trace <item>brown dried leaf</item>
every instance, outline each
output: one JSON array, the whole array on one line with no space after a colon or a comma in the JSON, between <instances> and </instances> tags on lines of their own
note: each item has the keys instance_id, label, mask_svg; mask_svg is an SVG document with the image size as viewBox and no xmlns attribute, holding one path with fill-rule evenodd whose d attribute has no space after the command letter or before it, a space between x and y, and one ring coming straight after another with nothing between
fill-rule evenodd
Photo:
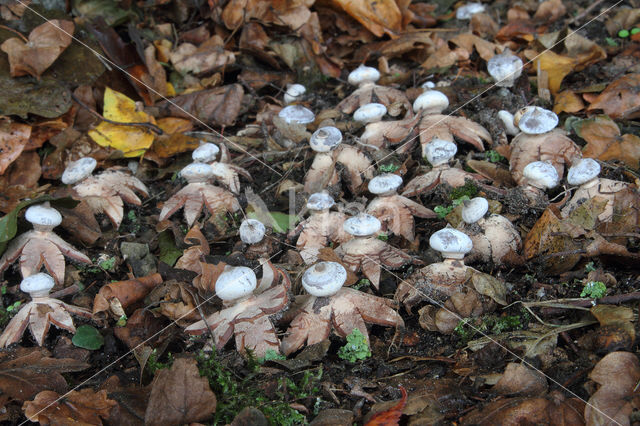
<instances>
[{"instance_id":1,"label":"brown dried leaf","mask_svg":"<svg viewBox=\"0 0 640 426\"><path fill-rule=\"evenodd\" d=\"M177 49L171 53L170 59L176 70L182 73L190 72L194 74L208 73L235 62L235 55L231 52L223 49L224 42L220 36L215 35L198 47L190 43L183 43L177 47Z\"/></svg>"},{"instance_id":2,"label":"brown dried leaf","mask_svg":"<svg viewBox=\"0 0 640 426\"><path fill-rule=\"evenodd\" d=\"M266 24L285 25L290 27L291 29L296 30L309 20L311 13L308 8L313 4L313 0L292 0L277 2L273 2L269 0L231 0L225 7L222 13L222 19L225 25L229 29L234 29L246 22L255 19Z\"/></svg>"},{"instance_id":3,"label":"brown dried leaf","mask_svg":"<svg viewBox=\"0 0 640 426\"><path fill-rule=\"evenodd\" d=\"M26 401L23 406L24 414L31 422L38 422L42 425L59 425L70 424L71 418L74 425L102 425L102 419L108 418L110 412L117 403L107 398L107 390L96 392L89 388L78 391L72 391L63 396L53 391L43 391L38 394L33 401Z\"/></svg>"},{"instance_id":4,"label":"brown dried leaf","mask_svg":"<svg viewBox=\"0 0 640 426\"><path fill-rule=\"evenodd\" d=\"M89 364L72 359L57 359L49 357L51 353L45 349L37 347L31 348L17 347L13 349L0 352L0 391L15 400L22 401L32 399L39 391L50 390L62 393L66 391L68 385L61 373L81 371L89 367Z\"/></svg>"},{"instance_id":5,"label":"brown dried leaf","mask_svg":"<svg viewBox=\"0 0 640 426\"><path fill-rule=\"evenodd\" d=\"M380 1L360 0L332 0L333 4L337 5L354 18L377 37L382 37L385 33L394 39L404 28L402 18L402 13L398 5L396 0L384 0Z\"/></svg>"},{"instance_id":6,"label":"brown dried leaf","mask_svg":"<svg viewBox=\"0 0 640 426\"><path fill-rule=\"evenodd\" d=\"M640 87L640 74L627 74L610 83L607 87L591 104L586 111L591 111L601 109L606 114L612 118L617 119L631 119L640 117L640 92L637 87Z\"/></svg>"},{"instance_id":7,"label":"brown dried leaf","mask_svg":"<svg viewBox=\"0 0 640 426\"><path fill-rule=\"evenodd\" d=\"M161 284L163 280L160 274L157 273L152 275L135 279L116 282L104 285L99 291L94 300L93 315L109 310L111 299L117 299L123 308L125 308L144 298L153 288Z\"/></svg>"},{"instance_id":8,"label":"brown dried leaf","mask_svg":"<svg viewBox=\"0 0 640 426\"><path fill-rule=\"evenodd\" d=\"M501 399L476 408L463 418L461 424L466 425L488 426L499 424L539 424L584 425L583 413L585 404L577 398L566 399L560 392L554 391L548 395L534 398L521 397Z\"/></svg>"},{"instance_id":9,"label":"brown dried leaf","mask_svg":"<svg viewBox=\"0 0 640 426\"><path fill-rule=\"evenodd\" d=\"M9 55L10 70L13 77L27 75L31 75L39 79L41 75L59 56L71 42L74 29L74 25L72 21L68 21L53 19L33 29L29 36L27 43L18 38L11 38L6 40L0 47L5 52Z\"/></svg>"},{"instance_id":10,"label":"brown dried leaf","mask_svg":"<svg viewBox=\"0 0 640 426\"><path fill-rule=\"evenodd\" d=\"M636 356L629 352L613 352L602 358L590 373L590 378L601 386L590 398L584 412L585 419L589 424L602 425L614 423L624 425L630 425L629 416L633 410L638 408L640 402L635 392L635 388L640 379L640 365Z\"/></svg>"},{"instance_id":11,"label":"brown dried leaf","mask_svg":"<svg viewBox=\"0 0 640 426\"><path fill-rule=\"evenodd\" d=\"M541 22L547 23L551 23L555 21L561 17L566 14L566 8L563 4L561 0L548 0L541 3L540 4L533 18L535 20Z\"/></svg>"},{"instance_id":12,"label":"brown dried leaf","mask_svg":"<svg viewBox=\"0 0 640 426\"><path fill-rule=\"evenodd\" d=\"M212 126L223 126L232 125L235 121L240 111L244 92L240 84L229 85L178 96L172 99L171 102L166 101L160 102L155 106L159 108L160 116L169 116L193 119L192 115Z\"/></svg>"},{"instance_id":13,"label":"brown dried leaf","mask_svg":"<svg viewBox=\"0 0 640 426\"><path fill-rule=\"evenodd\" d=\"M530 369L526 365L518 363L508 363L502 376L494 386L493 391L503 395L509 395L532 396L546 393L548 386L546 379L540 372Z\"/></svg>"},{"instance_id":14,"label":"brown dried leaf","mask_svg":"<svg viewBox=\"0 0 640 426\"><path fill-rule=\"evenodd\" d=\"M562 233L563 229L560 217L560 214L554 206L551 206L546 209L533 227L526 236L524 243L524 255L527 260L546 255L552 255L553 253L577 250L579 246L572 236ZM555 256L547 258L545 262L546 273L553 274L570 270L580 259L580 254L574 254L565 256Z\"/></svg>"},{"instance_id":15,"label":"brown dried leaf","mask_svg":"<svg viewBox=\"0 0 640 426\"><path fill-rule=\"evenodd\" d=\"M0 174L0 188L3 188L3 195L0 199L0 211L8 213L16 207L19 202L26 198L36 198L38 193L47 188L47 186L38 187L38 182L42 173L42 169L40 163L40 159L36 151L24 152L12 163L4 174Z\"/></svg>"},{"instance_id":16,"label":"brown dried leaf","mask_svg":"<svg viewBox=\"0 0 640 426\"><path fill-rule=\"evenodd\" d=\"M570 90L566 90L559 93L555 96L554 102L553 113L559 114L562 112L575 113L583 110L585 106L583 101L581 97L574 92Z\"/></svg>"},{"instance_id":17,"label":"brown dried leaf","mask_svg":"<svg viewBox=\"0 0 640 426\"><path fill-rule=\"evenodd\" d=\"M32 130L31 126L25 124L15 123L7 119L0 120L0 175L4 174L9 165L17 159L28 142Z\"/></svg>"},{"instance_id":18,"label":"brown dried leaf","mask_svg":"<svg viewBox=\"0 0 640 426\"><path fill-rule=\"evenodd\" d=\"M479 56L486 61L490 59L498 53L499 53L497 45L481 38L474 34L470 33L464 33L458 35L450 40L453 43L465 49L471 55L474 49L477 51Z\"/></svg>"},{"instance_id":19,"label":"brown dried leaf","mask_svg":"<svg viewBox=\"0 0 640 426\"><path fill-rule=\"evenodd\" d=\"M614 121L605 116L596 116L598 117L578 121L574 126L576 133L588 143L583 150L584 157L596 158L603 161L618 160L635 169L640 166L640 137L632 134L621 135L620 130Z\"/></svg>"},{"instance_id":20,"label":"brown dried leaf","mask_svg":"<svg viewBox=\"0 0 640 426\"><path fill-rule=\"evenodd\" d=\"M175 268L190 270L197 273L201 273L202 269L201 263L203 260L203 256L209 254L210 250L208 242L200 230L199 226L195 225L189 230L184 239L185 244L194 244L185 250L182 256L176 261Z\"/></svg>"},{"instance_id":21,"label":"brown dried leaf","mask_svg":"<svg viewBox=\"0 0 640 426\"><path fill-rule=\"evenodd\" d=\"M154 379L148 405L145 415L145 424L152 425L181 425L186 423L197 422L207 418L216 410L216 398L209 386L207 379L200 376L196 362L194 359L178 358L174 362L171 368L158 370Z\"/></svg>"}]
</instances>

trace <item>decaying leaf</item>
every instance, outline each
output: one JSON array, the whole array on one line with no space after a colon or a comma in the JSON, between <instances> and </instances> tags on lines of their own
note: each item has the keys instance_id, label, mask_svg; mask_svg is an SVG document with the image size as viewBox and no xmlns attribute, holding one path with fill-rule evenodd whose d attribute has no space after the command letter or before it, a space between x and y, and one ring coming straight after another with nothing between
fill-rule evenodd
<instances>
[{"instance_id":1,"label":"decaying leaf","mask_svg":"<svg viewBox=\"0 0 640 426\"><path fill-rule=\"evenodd\" d=\"M142 155L152 145L154 138L154 134L148 129L138 126L130 126L115 124L103 121L94 129L88 132L89 136L99 145L106 146L122 151L125 157L136 157ZM107 87L104 93L104 108L103 115L107 119L123 123L150 123L155 124L155 119L143 111L139 110L134 101L126 96Z\"/></svg>"},{"instance_id":2,"label":"decaying leaf","mask_svg":"<svg viewBox=\"0 0 640 426\"><path fill-rule=\"evenodd\" d=\"M498 424L539 423L551 424L582 425L584 421L582 413L585 405L580 399L576 398L567 399L560 391L554 391L547 395L529 398L523 397L500 399L483 406L476 408L465 416L461 423L465 425L471 425L486 426Z\"/></svg>"},{"instance_id":3,"label":"decaying leaf","mask_svg":"<svg viewBox=\"0 0 640 426\"><path fill-rule=\"evenodd\" d=\"M196 361L192 359L178 358L173 363L170 369L161 369L157 372L153 382L148 404L145 415L145 424L152 425L179 425L206 420L216 409L216 398L209 386L207 379L200 376Z\"/></svg>"},{"instance_id":4,"label":"decaying leaf","mask_svg":"<svg viewBox=\"0 0 640 426\"><path fill-rule=\"evenodd\" d=\"M176 50L172 52L170 58L172 63L177 70L182 73L190 72L196 74L211 72L235 62L235 57L232 52L224 50L224 41L220 36L216 35L211 38L200 45L196 46L190 43L183 43L178 46Z\"/></svg>"},{"instance_id":5,"label":"decaying leaf","mask_svg":"<svg viewBox=\"0 0 640 426\"><path fill-rule=\"evenodd\" d=\"M599 425L611 424L630 425L629 416L633 410L639 407L640 401L636 392L637 385L640 380L640 365L636 356L629 352L614 352L607 355L599 361L589 375L591 379L600 385L599 389L591 396L584 410L584 417L588 424Z\"/></svg>"},{"instance_id":6,"label":"decaying leaf","mask_svg":"<svg viewBox=\"0 0 640 426\"><path fill-rule=\"evenodd\" d=\"M394 308L394 302L389 299L375 296L345 287L342 287L336 294L326 297L310 297L307 301L297 312L282 342L282 352L287 355L297 351L305 345L312 345L327 339L332 329L339 335L344 338L357 328L369 344L369 337L365 322L387 326L394 326L400 329L404 329L404 322Z\"/></svg>"},{"instance_id":7,"label":"decaying leaf","mask_svg":"<svg viewBox=\"0 0 640 426\"><path fill-rule=\"evenodd\" d=\"M577 134L588 143L583 150L584 157L595 158L604 161L621 161L631 168L636 169L640 166L640 137L633 134L629 134L621 135L621 131L615 122L606 116L596 116L596 117L579 121L573 125Z\"/></svg>"},{"instance_id":8,"label":"decaying leaf","mask_svg":"<svg viewBox=\"0 0 640 426\"><path fill-rule=\"evenodd\" d=\"M56 392L48 390L40 392L33 401L26 401L23 406L24 414L31 422L38 422L42 425L56 425L69 424L71 419L75 424L92 425L102 425L101 419L109 418L109 413L117 403L108 398L106 389L96 392L89 388L78 391L71 391L63 396Z\"/></svg>"},{"instance_id":9,"label":"decaying leaf","mask_svg":"<svg viewBox=\"0 0 640 426\"><path fill-rule=\"evenodd\" d=\"M587 109L589 111L598 110L602 110L609 116L615 119L631 119L640 117L640 92L637 90L640 85L640 74L627 74L612 82L591 104Z\"/></svg>"},{"instance_id":10,"label":"decaying leaf","mask_svg":"<svg viewBox=\"0 0 640 426\"><path fill-rule=\"evenodd\" d=\"M75 27L72 21L53 19L33 29L29 36L27 43L18 38L8 38L0 47L5 52L9 55L9 60L12 77L27 75L31 75L39 79L43 72L53 63L72 41L72 36Z\"/></svg>"},{"instance_id":11,"label":"decaying leaf","mask_svg":"<svg viewBox=\"0 0 640 426\"><path fill-rule=\"evenodd\" d=\"M171 102L165 101L156 104L160 116L165 116L179 117L193 120L194 116L205 123L212 126L225 126L232 125L235 121L240 111L244 92L240 84L233 84L212 89L204 90L175 97L171 99Z\"/></svg>"},{"instance_id":12,"label":"decaying leaf","mask_svg":"<svg viewBox=\"0 0 640 426\"><path fill-rule=\"evenodd\" d=\"M371 83L358 88L351 94L339 103L335 108L346 114L350 114L363 105L374 102L383 104L388 108L392 105L397 104L401 104L404 108L396 108L396 112L405 111L411 111L411 105L405 93L397 89L391 87L381 86ZM390 112L390 115L397 115Z\"/></svg>"},{"instance_id":13,"label":"decaying leaf","mask_svg":"<svg viewBox=\"0 0 640 426\"><path fill-rule=\"evenodd\" d=\"M103 312L111 310L111 304L114 299L117 299L120 308L125 308L142 299L155 287L163 282L162 277L157 273L149 276L107 284L101 287L94 299L93 308L93 313L94 317ZM113 312L117 319L123 314Z\"/></svg>"},{"instance_id":14,"label":"decaying leaf","mask_svg":"<svg viewBox=\"0 0 640 426\"><path fill-rule=\"evenodd\" d=\"M332 0L333 3L343 9L377 37L382 37L385 33L394 38L404 29L402 10L398 7L404 3L393 0L372 1L368 0Z\"/></svg>"},{"instance_id":15,"label":"decaying leaf","mask_svg":"<svg viewBox=\"0 0 640 426\"><path fill-rule=\"evenodd\" d=\"M377 413L372 416L365 426L389 426L398 425L407 401L408 394L404 387L400 386L402 396L398 403L386 410Z\"/></svg>"},{"instance_id":16,"label":"decaying leaf","mask_svg":"<svg viewBox=\"0 0 640 426\"><path fill-rule=\"evenodd\" d=\"M13 349L0 352L0 391L15 400L20 401L30 400L38 393L44 390L50 390L59 393L64 393L69 386L62 373L82 371L89 367L89 364L77 360L65 358L60 359L52 358L49 350L39 347L24 348L20 346Z\"/></svg>"},{"instance_id":17,"label":"decaying leaf","mask_svg":"<svg viewBox=\"0 0 640 426\"><path fill-rule=\"evenodd\" d=\"M225 7L222 13L222 19L226 27L233 30L251 19L255 19L265 23L288 26L293 30L299 29L303 24L309 20L311 13L308 8L313 4L313 0L293 0L274 3L268 0L231 0Z\"/></svg>"},{"instance_id":18,"label":"decaying leaf","mask_svg":"<svg viewBox=\"0 0 640 426\"><path fill-rule=\"evenodd\" d=\"M2 119L0 122L0 175L4 174L9 165L19 157L28 141L32 130L31 125L16 123L8 119Z\"/></svg>"},{"instance_id":19,"label":"decaying leaf","mask_svg":"<svg viewBox=\"0 0 640 426\"><path fill-rule=\"evenodd\" d=\"M493 391L503 395L533 396L546 393L548 386L546 378L538 371L532 369L521 363L508 363L502 376L494 386Z\"/></svg>"},{"instance_id":20,"label":"decaying leaf","mask_svg":"<svg viewBox=\"0 0 640 426\"><path fill-rule=\"evenodd\" d=\"M187 233L184 239L184 242L192 245L184 251L182 256L177 261L175 267L181 269L186 269L200 274L202 270L201 262L204 260L203 256L210 253L209 245L205 237L200 230L199 226L195 224Z\"/></svg>"}]
</instances>

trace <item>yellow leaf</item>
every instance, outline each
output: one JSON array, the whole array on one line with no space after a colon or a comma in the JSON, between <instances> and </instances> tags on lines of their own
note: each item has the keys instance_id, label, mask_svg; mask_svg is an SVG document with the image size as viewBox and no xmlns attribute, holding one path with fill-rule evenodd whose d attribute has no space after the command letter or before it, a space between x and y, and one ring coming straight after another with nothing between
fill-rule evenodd
<instances>
[{"instance_id":1,"label":"yellow leaf","mask_svg":"<svg viewBox=\"0 0 640 426\"><path fill-rule=\"evenodd\" d=\"M102 121L95 129L88 132L89 136L98 144L102 146L107 146L122 151L125 157L136 157L142 155L151 145L154 139L154 135L149 129L142 127L118 125ZM155 124L155 119L143 111L137 111L135 102L126 96L107 87L104 96L104 109L103 114L106 119L124 123L136 123L147 122Z\"/></svg>"},{"instance_id":2,"label":"yellow leaf","mask_svg":"<svg viewBox=\"0 0 640 426\"><path fill-rule=\"evenodd\" d=\"M576 65L576 60L566 56L559 55L551 51L543 51L537 59L535 64L537 68L538 64L540 64L540 69L548 73L549 81L549 88L552 94L558 93L563 79L567 75L573 71Z\"/></svg>"}]
</instances>

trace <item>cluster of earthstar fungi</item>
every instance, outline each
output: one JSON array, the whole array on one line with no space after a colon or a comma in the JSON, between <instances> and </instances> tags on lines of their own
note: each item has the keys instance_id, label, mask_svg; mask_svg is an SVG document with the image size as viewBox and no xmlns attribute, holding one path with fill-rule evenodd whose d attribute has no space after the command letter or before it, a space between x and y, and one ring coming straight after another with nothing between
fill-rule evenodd
<instances>
[{"instance_id":1,"label":"cluster of earthstar fungi","mask_svg":"<svg viewBox=\"0 0 640 426\"><path fill-rule=\"evenodd\" d=\"M306 138L315 155L303 181L310 215L288 234L289 241L294 240L302 263L309 266L300 278L307 295L293 296L288 274L270 263L274 239L263 222L245 218L238 230L247 259L257 259L265 271L259 281L251 268L227 265L215 280L215 292L223 307L184 328L191 335L211 334L215 346L220 349L234 336L237 350L244 355L248 349L259 358L271 350L289 355L307 345L325 340L332 331L344 338L357 328L369 343L368 323L403 329L404 323L397 311L396 300L410 312L418 304L429 302L419 310L420 324L426 329L450 334L461 319L482 315L506 303L506 284L464 263L491 262L501 268L520 263L521 234L506 217L490 212L488 200L480 196L464 202L459 229L447 227L430 235L429 246L442 254L443 260L418 269L399 283L394 300L347 287L347 269L370 280L373 294L379 291L382 269L391 270L422 262L379 237L382 233L415 242L414 218L433 219L436 213L410 198L430 193L441 184L454 188L473 182L481 185L487 178L452 165L457 151L456 138L481 152L492 139L487 129L464 117L441 114L449 107L449 100L442 92L428 88L411 103L403 91L375 84L381 75L376 69L362 65L350 74L348 81L358 88L336 107L341 113L350 114L364 129L356 144L346 143L342 132L331 119L322 122L311 135L307 131L317 119L312 111L300 104L307 90L300 84L289 85L284 97L285 105L273 121L282 138L294 143ZM566 166L570 166L567 182L579 188L561 212L565 217L590 197L601 196L609 203L598 219L611 220L613 195L628 184L599 178L600 166L594 159L582 158L580 149L557 127L558 118L553 112L532 105L512 114L503 110L498 114L507 135L514 136L510 146L510 170L517 188L532 205L547 204L546 191L559 185ZM19 258L22 291L30 294L32 301L24 305L0 337L0 348L19 341L26 326L41 346L51 323L73 333L75 329L70 314L90 318L91 312L48 297L52 287L65 281L65 256L77 262L91 263L89 258L52 232L63 221L60 213L46 203L27 208L25 217L35 228L14 239L0 260L0 272ZM224 145L203 143L192 154L193 161L179 172L187 184L161 204L159 221L166 221L181 208L189 228L200 218L205 207L212 216L240 211L240 177L252 179L247 171L231 163ZM116 167L92 176L97 162L89 157L70 163L61 180L72 187L73 194L95 214L104 212L116 228L122 223L124 202L140 206L139 194L148 198L149 190L139 179ZM403 187L402 175L387 173L374 176L373 160L375 152L397 144L398 153L409 153L416 138L431 170L415 177ZM522 70L522 61L507 50L487 63L489 71L503 91L512 86ZM356 196L364 191L364 183L374 197L357 215L349 216L330 194L341 194L342 186ZM291 320L281 341L276 330L288 308ZM321 249L332 246L340 262L321 260ZM459 19L466 19L482 5L469 4L470 9L458 8ZM184 254L183 265L208 253L208 247L192 256Z\"/></svg>"}]
</instances>

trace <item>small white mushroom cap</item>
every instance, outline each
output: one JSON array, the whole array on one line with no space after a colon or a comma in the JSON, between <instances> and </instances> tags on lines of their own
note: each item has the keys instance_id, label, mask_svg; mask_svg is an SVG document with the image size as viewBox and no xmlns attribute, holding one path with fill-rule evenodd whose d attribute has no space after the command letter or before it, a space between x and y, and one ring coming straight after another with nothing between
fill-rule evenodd
<instances>
[{"instance_id":1,"label":"small white mushroom cap","mask_svg":"<svg viewBox=\"0 0 640 426\"><path fill-rule=\"evenodd\" d=\"M514 115L508 111L504 110L500 110L497 114L498 119L500 119L503 124L507 135L514 136L521 132L518 127L514 123Z\"/></svg>"},{"instance_id":2,"label":"small white mushroom cap","mask_svg":"<svg viewBox=\"0 0 640 426\"><path fill-rule=\"evenodd\" d=\"M346 220L343 225L344 230L351 235L356 236L369 236L373 235L379 231L381 227L380 221L375 217L364 212Z\"/></svg>"},{"instance_id":3,"label":"small white mushroom cap","mask_svg":"<svg viewBox=\"0 0 640 426\"><path fill-rule=\"evenodd\" d=\"M300 105L290 105L285 107L279 112L278 116L287 123L290 124L294 123L305 124L312 123L315 119L315 115L312 111L305 107Z\"/></svg>"},{"instance_id":4,"label":"small white mushroom cap","mask_svg":"<svg viewBox=\"0 0 640 426\"><path fill-rule=\"evenodd\" d=\"M37 297L45 297L49 295L50 290L54 287L55 283L54 279L49 275L45 273L38 273L27 277L23 279L20 285L20 290L26 293L29 293L32 298Z\"/></svg>"},{"instance_id":5,"label":"small white mushroom cap","mask_svg":"<svg viewBox=\"0 0 640 426\"><path fill-rule=\"evenodd\" d=\"M488 202L484 197L476 197L468 201L464 201L462 209L462 219L464 222L469 224L474 223L484 217L487 212L489 207Z\"/></svg>"},{"instance_id":6,"label":"small white mushroom cap","mask_svg":"<svg viewBox=\"0 0 640 426\"><path fill-rule=\"evenodd\" d=\"M460 231L450 228L445 228L433 233L429 240L430 247L435 250L441 252L444 258L455 259L463 259L466 253L472 250L472 241L467 235Z\"/></svg>"},{"instance_id":7,"label":"small white mushroom cap","mask_svg":"<svg viewBox=\"0 0 640 426\"><path fill-rule=\"evenodd\" d=\"M354 113L353 117L355 121L364 123L377 122L381 120L383 116L387 113L387 109L385 105L378 103L370 103L359 107Z\"/></svg>"},{"instance_id":8,"label":"small white mushroom cap","mask_svg":"<svg viewBox=\"0 0 640 426\"><path fill-rule=\"evenodd\" d=\"M246 244L255 244L261 241L264 237L266 229L263 223L258 220L254 219L244 219L239 228L239 232L241 240Z\"/></svg>"},{"instance_id":9,"label":"small white mushroom cap","mask_svg":"<svg viewBox=\"0 0 640 426\"><path fill-rule=\"evenodd\" d=\"M436 87L436 84L431 81L427 81L420 86L423 88L428 89L432 89Z\"/></svg>"},{"instance_id":10,"label":"small white mushroom cap","mask_svg":"<svg viewBox=\"0 0 640 426\"><path fill-rule=\"evenodd\" d=\"M255 273L251 268L240 266L238 267L226 266L224 271L218 278L215 285L215 290L218 297L223 300L226 301L234 300L251 294L257 286L257 279Z\"/></svg>"},{"instance_id":11,"label":"small white mushroom cap","mask_svg":"<svg viewBox=\"0 0 640 426\"><path fill-rule=\"evenodd\" d=\"M192 156L193 161L201 163L208 163L213 162L216 158L220 150L218 146L212 143L201 143L201 145L193 151Z\"/></svg>"},{"instance_id":12,"label":"small white mushroom cap","mask_svg":"<svg viewBox=\"0 0 640 426\"><path fill-rule=\"evenodd\" d=\"M383 174L372 178L368 184L368 188L369 192L379 195L393 193L402 185L403 181L402 177L398 175L394 174Z\"/></svg>"},{"instance_id":13,"label":"small white mushroom cap","mask_svg":"<svg viewBox=\"0 0 640 426\"><path fill-rule=\"evenodd\" d=\"M495 80L498 87L512 87L515 81L521 74L523 66L522 60L517 56L513 54L507 49L504 53L495 55L488 61L487 66L488 72Z\"/></svg>"},{"instance_id":14,"label":"small white mushroom cap","mask_svg":"<svg viewBox=\"0 0 640 426\"><path fill-rule=\"evenodd\" d=\"M417 97L413 104L413 110L416 112L423 110L426 114L439 114L449 106L449 100L445 94L436 90L427 90Z\"/></svg>"},{"instance_id":15,"label":"small white mushroom cap","mask_svg":"<svg viewBox=\"0 0 640 426\"><path fill-rule=\"evenodd\" d=\"M424 146L424 155L433 167L444 164L454 157L457 151L457 145L452 142L440 139L433 139L432 141Z\"/></svg>"},{"instance_id":16,"label":"small white mushroom cap","mask_svg":"<svg viewBox=\"0 0 640 426\"><path fill-rule=\"evenodd\" d=\"M328 152L336 148L342 141L342 134L340 130L333 126L326 126L318 129L311 136L309 143L312 149L317 152Z\"/></svg>"},{"instance_id":17,"label":"small white mushroom cap","mask_svg":"<svg viewBox=\"0 0 640 426\"><path fill-rule=\"evenodd\" d=\"M180 176L187 180L190 183L205 182L210 179L214 176L214 170L210 164L204 163L191 163L183 168L180 172Z\"/></svg>"},{"instance_id":18,"label":"small white mushroom cap","mask_svg":"<svg viewBox=\"0 0 640 426\"><path fill-rule=\"evenodd\" d=\"M541 161L537 161L528 164L523 170L523 176L525 177L528 184L537 188L545 190L548 189L553 188L559 184L559 178L558 173L554 166L549 162Z\"/></svg>"},{"instance_id":19,"label":"small white mushroom cap","mask_svg":"<svg viewBox=\"0 0 640 426\"><path fill-rule=\"evenodd\" d=\"M519 127L522 132L529 134L540 134L548 132L554 129L557 125L559 120L557 115L551 111L536 106L522 108L515 116L514 119L515 124Z\"/></svg>"},{"instance_id":20,"label":"small white mushroom cap","mask_svg":"<svg viewBox=\"0 0 640 426\"><path fill-rule=\"evenodd\" d=\"M368 83L375 83L380 77L380 73L376 68L366 66L362 64L357 68L349 73L348 78L348 82L353 85L358 86Z\"/></svg>"},{"instance_id":21,"label":"small white mushroom cap","mask_svg":"<svg viewBox=\"0 0 640 426\"><path fill-rule=\"evenodd\" d=\"M567 179L567 182L572 185L581 185L597 178L601 170L601 167L597 161L591 158L583 158L569 168Z\"/></svg>"},{"instance_id":22,"label":"small white mushroom cap","mask_svg":"<svg viewBox=\"0 0 640 426\"><path fill-rule=\"evenodd\" d=\"M319 192L312 194L309 198L307 202L306 207L311 210L317 210L317 211L330 209L335 203L333 197L326 192L324 190L323 192Z\"/></svg>"},{"instance_id":23,"label":"small white mushroom cap","mask_svg":"<svg viewBox=\"0 0 640 426\"><path fill-rule=\"evenodd\" d=\"M459 20L470 20L474 14L484 12L485 8L481 3L469 3L460 7L456 11L456 18Z\"/></svg>"},{"instance_id":24,"label":"small white mushroom cap","mask_svg":"<svg viewBox=\"0 0 640 426\"><path fill-rule=\"evenodd\" d=\"M35 205L28 208L25 213L25 219L35 226L40 226L53 228L59 225L62 221L62 216L57 210L51 207L47 203L45 204Z\"/></svg>"},{"instance_id":25,"label":"small white mushroom cap","mask_svg":"<svg viewBox=\"0 0 640 426\"><path fill-rule=\"evenodd\" d=\"M306 92L306 87L300 84L292 84L288 86L288 87L284 95L284 101L286 105L288 105L302 98L302 97Z\"/></svg>"},{"instance_id":26,"label":"small white mushroom cap","mask_svg":"<svg viewBox=\"0 0 640 426\"><path fill-rule=\"evenodd\" d=\"M331 296L337 293L342 287L347 277L347 273L344 267L340 264L336 262L319 262L314 265L305 271L302 278L302 284L306 291L313 296L320 297Z\"/></svg>"},{"instance_id":27,"label":"small white mushroom cap","mask_svg":"<svg viewBox=\"0 0 640 426\"><path fill-rule=\"evenodd\" d=\"M83 157L76 161L70 163L64 171L61 177L61 181L65 184L69 185L74 184L83 180L89 176L93 172L97 165L97 161L93 158L89 157Z\"/></svg>"}]
</instances>

